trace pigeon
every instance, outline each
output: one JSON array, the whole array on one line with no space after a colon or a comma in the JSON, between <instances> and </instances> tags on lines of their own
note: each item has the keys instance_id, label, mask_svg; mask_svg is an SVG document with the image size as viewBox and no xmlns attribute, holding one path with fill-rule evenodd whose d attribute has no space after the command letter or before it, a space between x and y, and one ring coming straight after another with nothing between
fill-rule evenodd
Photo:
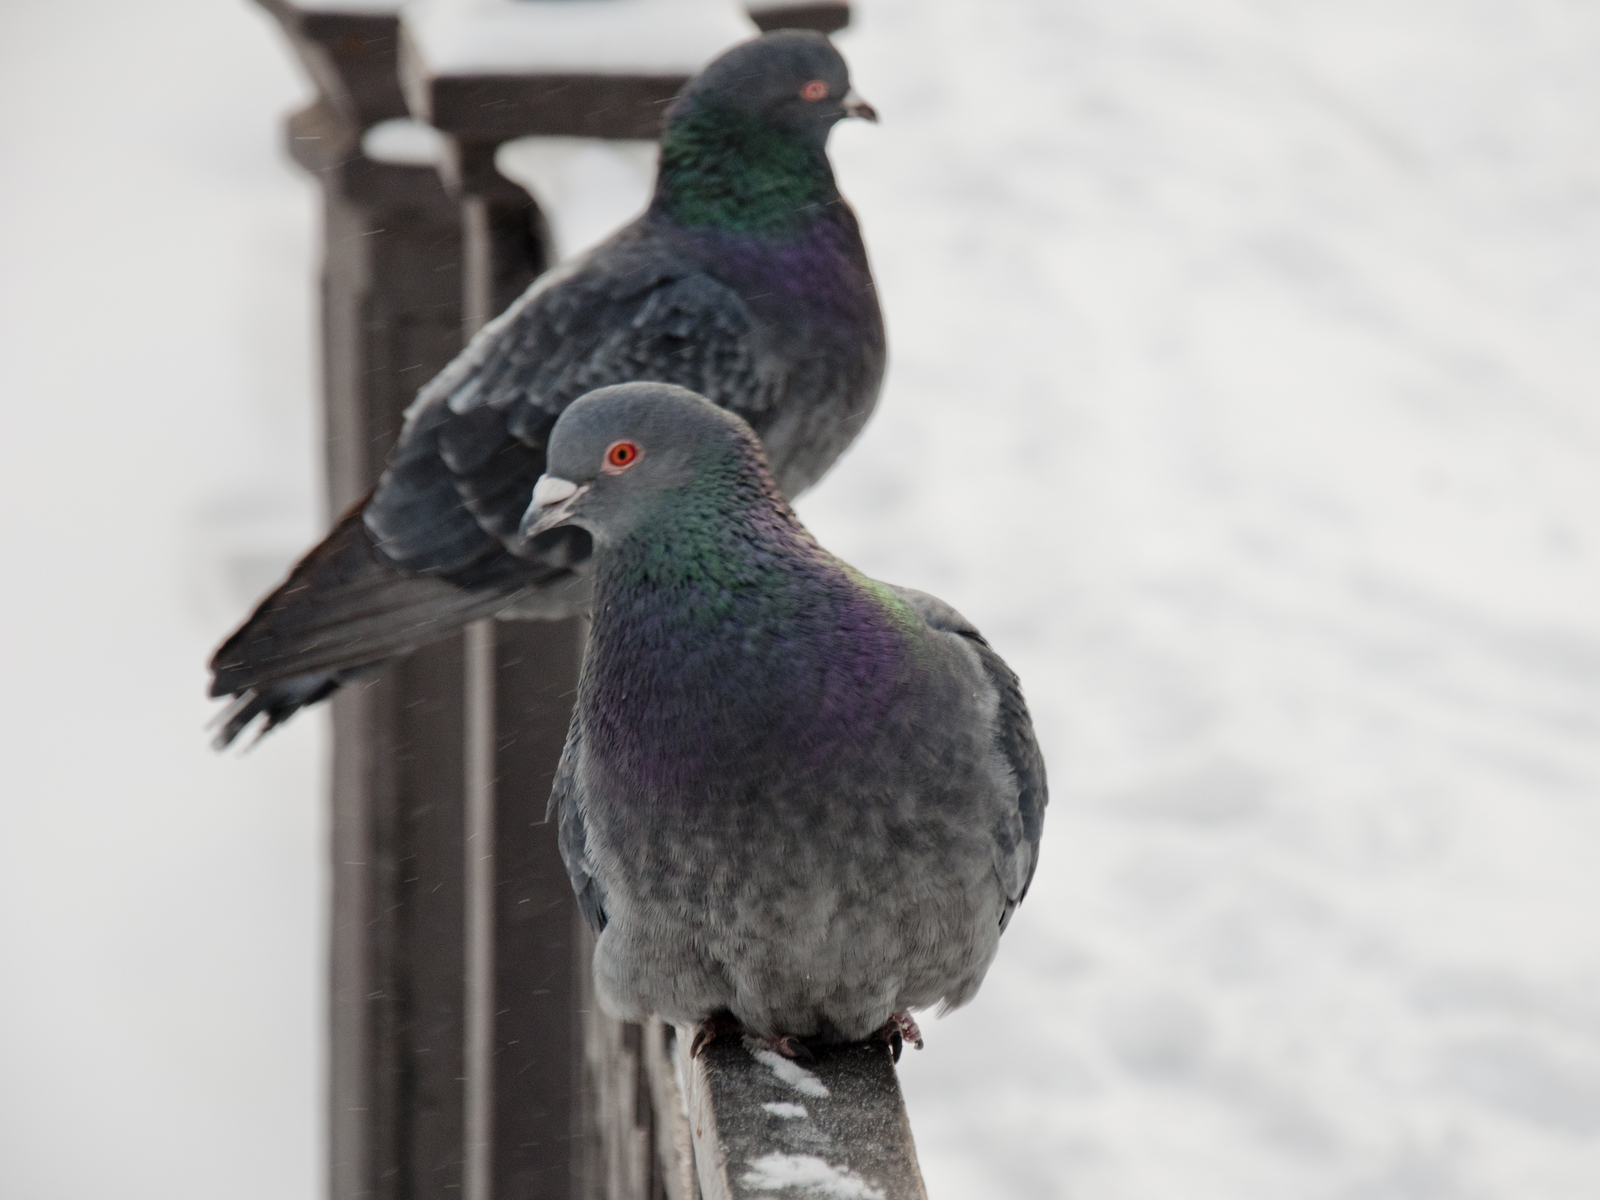
<instances>
[{"instance_id":1,"label":"pigeon","mask_svg":"<svg viewBox=\"0 0 1600 1200\"><path fill-rule=\"evenodd\" d=\"M875 407L886 360L883 320L856 218L839 193L825 149L831 128L844 117L877 118L852 90L845 61L824 35L786 29L728 49L687 84L666 112L656 187L646 212L591 251L541 277L417 395L378 487L334 526L211 659L211 696L234 698L219 719L218 747L226 746L260 717L262 733L384 663L484 617L559 618L585 612L588 604L587 540L574 529L528 540L518 534L557 416L578 396L606 384L651 379L688 386L743 417L764 441L778 485L791 498L815 483L856 436Z\"/></svg>"},{"instance_id":2,"label":"pigeon","mask_svg":"<svg viewBox=\"0 0 1600 1200\"><path fill-rule=\"evenodd\" d=\"M597 390L574 402L557 421L523 529L531 536L576 526L593 540L594 609L575 706L548 807L581 911L596 935L593 975L603 1009L635 1022L654 1014L697 1030L692 1049L735 1030L795 1058L816 1046L873 1039L922 1042L911 1010L958 1007L975 994L1034 875L1047 797L1045 769L1017 677L966 618L932 595L871 580L823 550L794 515L749 424L682 387L636 382Z\"/></svg>"}]
</instances>

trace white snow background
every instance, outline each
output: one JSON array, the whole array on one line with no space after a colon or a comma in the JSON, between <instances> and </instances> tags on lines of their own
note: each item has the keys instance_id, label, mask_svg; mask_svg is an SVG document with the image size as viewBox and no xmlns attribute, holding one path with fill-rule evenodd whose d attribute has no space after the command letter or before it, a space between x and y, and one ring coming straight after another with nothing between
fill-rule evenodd
<instances>
[{"instance_id":1,"label":"white snow background","mask_svg":"<svg viewBox=\"0 0 1600 1200\"><path fill-rule=\"evenodd\" d=\"M938 592L975 620L1024 678L1054 787L1039 875L981 995L901 1063L914 1129L934 1200L1053 1196L1075 1200L1577 1200L1600 1194L1600 199L1600 11L1580 0L1164 0L862 0L843 46L883 125L840 128L833 159L865 226L891 328L890 384L867 435L800 509L824 542L872 574ZM0 1195L26 1200L302 1200L320 1193L324 727L302 717L246 757L211 755L204 738L204 658L288 557L318 533L314 342L317 193L280 154L280 119L310 93L270 20L243 0L13 3L0 7L0 541L4 716L0 731Z\"/></svg>"}]
</instances>

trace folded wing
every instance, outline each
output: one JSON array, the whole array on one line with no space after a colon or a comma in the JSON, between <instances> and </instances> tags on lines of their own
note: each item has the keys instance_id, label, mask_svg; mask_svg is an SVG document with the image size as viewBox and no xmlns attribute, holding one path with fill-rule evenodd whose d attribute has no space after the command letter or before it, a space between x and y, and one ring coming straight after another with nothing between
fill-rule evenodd
<instances>
[{"instance_id":1,"label":"folded wing","mask_svg":"<svg viewBox=\"0 0 1600 1200\"><path fill-rule=\"evenodd\" d=\"M473 339L465 351L418 395L379 487L365 503L345 516L213 656L211 695L236 697L216 740L225 746L260 716L265 731L384 661L451 634L472 621L510 611L556 617L583 609L587 590L576 580L589 547L582 532L563 529L526 544L516 532L545 463L545 444L556 417L573 399L597 387L639 379L679 383L749 417L771 406L783 384L782 369L762 351L759 329L743 299L691 263L663 253L634 226L568 267L549 274Z\"/></svg>"},{"instance_id":2,"label":"folded wing","mask_svg":"<svg viewBox=\"0 0 1600 1200\"><path fill-rule=\"evenodd\" d=\"M1043 819L1048 797L1044 763L1017 676L970 622L944 601L913 589L894 587L894 591L922 616L930 628L962 638L974 650L995 706L995 745L1014 782L1014 805L1008 802L993 830L995 868L1006 897L999 925L1004 930L1028 891L1037 866Z\"/></svg>"}]
</instances>

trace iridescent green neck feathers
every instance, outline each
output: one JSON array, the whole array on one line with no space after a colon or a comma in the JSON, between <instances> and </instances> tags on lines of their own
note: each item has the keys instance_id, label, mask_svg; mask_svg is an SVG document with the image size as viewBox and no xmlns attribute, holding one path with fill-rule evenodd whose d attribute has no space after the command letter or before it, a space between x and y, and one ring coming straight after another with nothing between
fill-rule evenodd
<instances>
[{"instance_id":1,"label":"iridescent green neck feathers","mask_svg":"<svg viewBox=\"0 0 1600 1200\"><path fill-rule=\"evenodd\" d=\"M803 134L704 100L673 117L663 139L655 204L680 226L709 226L732 232L771 236L795 232L820 214L823 206L838 196L824 149Z\"/></svg>"}]
</instances>

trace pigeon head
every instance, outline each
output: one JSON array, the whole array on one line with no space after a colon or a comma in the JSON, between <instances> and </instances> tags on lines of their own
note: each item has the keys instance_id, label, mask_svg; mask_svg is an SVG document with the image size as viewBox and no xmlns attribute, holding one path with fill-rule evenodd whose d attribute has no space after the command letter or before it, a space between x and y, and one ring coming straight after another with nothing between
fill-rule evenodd
<instances>
[{"instance_id":1,"label":"pigeon head","mask_svg":"<svg viewBox=\"0 0 1600 1200\"><path fill-rule=\"evenodd\" d=\"M876 121L876 112L853 92L844 60L825 35L809 31L783 29L735 46L713 61L683 89L667 112L654 208L684 226L711 226L739 233L776 234L791 232L839 197L824 150L830 130L840 119L853 116Z\"/></svg>"},{"instance_id":2,"label":"pigeon head","mask_svg":"<svg viewBox=\"0 0 1600 1200\"><path fill-rule=\"evenodd\" d=\"M875 110L853 93L845 60L825 35L812 31L783 29L740 44L721 54L688 83L668 113L668 130L678 117L710 106L799 133L821 146L835 123L848 116L877 121Z\"/></svg>"},{"instance_id":3,"label":"pigeon head","mask_svg":"<svg viewBox=\"0 0 1600 1200\"><path fill-rule=\"evenodd\" d=\"M577 399L561 414L549 437L546 473L539 479L521 526L522 537L531 540L551 530L574 525L588 532L600 547L620 542L663 498L682 491L692 480L714 476L739 476L776 498L756 436L742 419L688 389L660 383L628 383L599 389Z\"/></svg>"}]
</instances>

